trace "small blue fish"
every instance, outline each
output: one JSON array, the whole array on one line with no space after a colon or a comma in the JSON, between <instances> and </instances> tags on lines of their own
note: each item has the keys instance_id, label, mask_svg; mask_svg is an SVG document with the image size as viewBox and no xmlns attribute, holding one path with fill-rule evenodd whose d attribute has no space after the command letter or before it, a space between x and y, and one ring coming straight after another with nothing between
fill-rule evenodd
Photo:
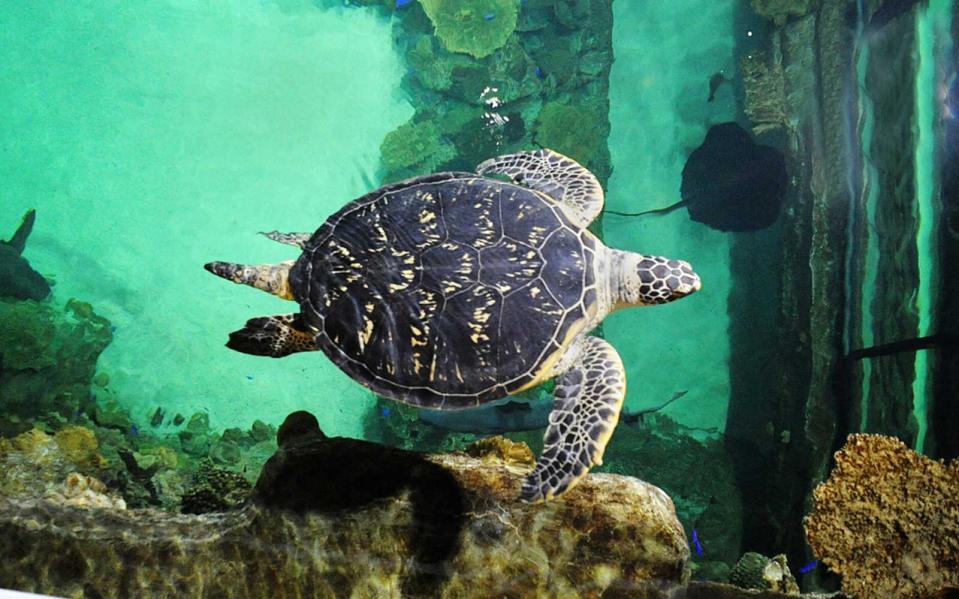
<instances>
[{"instance_id":1,"label":"small blue fish","mask_svg":"<svg viewBox=\"0 0 959 599\"><path fill-rule=\"evenodd\" d=\"M540 66L536 66L535 69L535 73L538 78L542 78L544 77L544 73Z\"/></svg>"},{"instance_id":2,"label":"small blue fish","mask_svg":"<svg viewBox=\"0 0 959 599\"><path fill-rule=\"evenodd\" d=\"M137 425L133 424L130 428L130 433L134 436L138 436L139 432L139 429Z\"/></svg>"},{"instance_id":3,"label":"small blue fish","mask_svg":"<svg viewBox=\"0 0 959 599\"><path fill-rule=\"evenodd\" d=\"M489 13L485 15L484 14L484 19L488 21L492 20L495 18L495 14L493 13Z\"/></svg>"},{"instance_id":4,"label":"small blue fish","mask_svg":"<svg viewBox=\"0 0 959 599\"><path fill-rule=\"evenodd\" d=\"M392 412L391 408L387 407L382 407L381 412L382 417L386 417L390 416Z\"/></svg>"},{"instance_id":5,"label":"small blue fish","mask_svg":"<svg viewBox=\"0 0 959 599\"><path fill-rule=\"evenodd\" d=\"M800 573L804 574L809 572L815 569L819 564L818 560L814 560L800 568Z\"/></svg>"},{"instance_id":6,"label":"small blue fish","mask_svg":"<svg viewBox=\"0 0 959 599\"><path fill-rule=\"evenodd\" d=\"M246 374L246 379L250 381L254 380L254 375L248 374L247 376Z\"/></svg>"},{"instance_id":7,"label":"small blue fish","mask_svg":"<svg viewBox=\"0 0 959 599\"><path fill-rule=\"evenodd\" d=\"M413 0L396 0L395 4L395 8L399 9L410 4Z\"/></svg>"},{"instance_id":8,"label":"small blue fish","mask_svg":"<svg viewBox=\"0 0 959 599\"><path fill-rule=\"evenodd\" d=\"M117 326L115 325L111 325L110 330L111 328L111 333L115 333L117 329Z\"/></svg>"},{"instance_id":9,"label":"small blue fish","mask_svg":"<svg viewBox=\"0 0 959 599\"><path fill-rule=\"evenodd\" d=\"M695 527L692 531L692 540L698 556L703 556L703 549L698 537L698 532Z\"/></svg>"}]
</instances>

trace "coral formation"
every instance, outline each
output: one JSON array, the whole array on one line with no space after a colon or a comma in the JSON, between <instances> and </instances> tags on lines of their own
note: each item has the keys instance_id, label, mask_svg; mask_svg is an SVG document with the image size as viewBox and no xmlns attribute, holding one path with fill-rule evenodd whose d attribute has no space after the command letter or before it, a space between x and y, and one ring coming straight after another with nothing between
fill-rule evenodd
<instances>
[{"instance_id":1,"label":"coral formation","mask_svg":"<svg viewBox=\"0 0 959 599\"><path fill-rule=\"evenodd\" d=\"M435 27L436 35L449 51L467 53L476 58L484 58L502 46L512 33L516 26L519 4L517 0L421 0L422 7Z\"/></svg>"},{"instance_id":2,"label":"coral formation","mask_svg":"<svg viewBox=\"0 0 959 599\"><path fill-rule=\"evenodd\" d=\"M192 483L183 493L181 501L181 512L188 514L199 514L223 511L234 509L244 504L248 497L252 486L241 474L215 466L211 460L203 459Z\"/></svg>"},{"instance_id":3,"label":"coral formation","mask_svg":"<svg viewBox=\"0 0 959 599\"><path fill-rule=\"evenodd\" d=\"M540 111L535 124L534 140L542 147L549 148L568 156L587 166L594 160L608 133L608 123L603 120L600 112L577 104L557 101L545 104Z\"/></svg>"},{"instance_id":4,"label":"coral formation","mask_svg":"<svg viewBox=\"0 0 959 599\"><path fill-rule=\"evenodd\" d=\"M779 555L769 558L754 552L746 552L729 572L728 579L729 583L744 589L748 589L799 594L799 587L789 568L786 555Z\"/></svg>"},{"instance_id":5,"label":"coral formation","mask_svg":"<svg viewBox=\"0 0 959 599\"><path fill-rule=\"evenodd\" d=\"M880 435L854 434L835 456L836 464L828 480L814 490L814 509L805 522L808 541L823 564L842 576L842 587L845 592L863 598L915 598L932 596L943 589L959 587L959 459L947 464L918 455L897 439Z\"/></svg>"},{"instance_id":6,"label":"coral formation","mask_svg":"<svg viewBox=\"0 0 959 599\"><path fill-rule=\"evenodd\" d=\"M472 457L503 462L509 464L513 464L531 466L535 464L535 456L527 444L513 441L503 436L493 436L476 441L467 446L465 453Z\"/></svg>"},{"instance_id":7,"label":"coral formation","mask_svg":"<svg viewBox=\"0 0 959 599\"><path fill-rule=\"evenodd\" d=\"M441 138L436 125L429 121L418 122L414 119L400 126L385 136L380 148L382 163L388 173L395 173L405 171L416 171L429 172L442 162L451 158L454 153L452 146Z\"/></svg>"}]
</instances>

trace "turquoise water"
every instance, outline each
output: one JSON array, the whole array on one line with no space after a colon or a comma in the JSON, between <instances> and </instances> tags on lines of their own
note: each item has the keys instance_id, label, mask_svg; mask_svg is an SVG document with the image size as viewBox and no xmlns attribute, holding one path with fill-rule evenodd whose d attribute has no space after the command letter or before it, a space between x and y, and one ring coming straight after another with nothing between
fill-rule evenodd
<instances>
[{"instance_id":1,"label":"turquoise water","mask_svg":"<svg viewBox=\"0 0 959 599\"><path fill-rule=\"evenodd\" d=\"M316 351L272 359L228 350L223 343L250 318L295 310L279 298L212 277L202 267L213 259L261 265L297 259L299 250L259 235L266 231L312 233L346 203L387 183L436 171L470 169L493 155L551 146L584 164L601 181L607 210L631 213L659 209L680 201L684 169L713 126L733 121L786 166L777 218L753 231L728 232L692 219L684 207L662 215L601 214L592 229L608 247L690 261L703 288L679 302L611 313L598 331L623 358L626 386L622 409L641 418L614 431L601 470L645 479L670 494L687 538L693 579L723 581L742 553L786 554L803 590L837 589L841 581L812 549L802 528L815 486L827 478L848 433L886 434L935 459L959 456L955 334L956 182L956 5L952 2L840 2L820 9L802 1L783 13L776 3L573 0L382 1L286 0L166 0L142 5L106 0L10 4L0 13L0 238L10 238L30 208L37 218L22 255L53 287L41 303L0 293L0 440L79 427L91 430L104 462L71 468L100 479L130 507L186 512L185 491L208 465L253 482L276 447L275 430L297 409L316 414L324 433L423 451L457 450L490 432L504 432L540 453L552 387L526 391L521 430L483 430L477 415L427 425L416 410L376 396ZM775 174L745 171L744 195ZM40 496L67 473L58 470L33 485ZM706 198L735 175L717 171ZM25 492L0 478L0 493ZM0 252L0 267L20 260ZM759 63L764 82L749 73Z\"/></svg>"}]
</instances>

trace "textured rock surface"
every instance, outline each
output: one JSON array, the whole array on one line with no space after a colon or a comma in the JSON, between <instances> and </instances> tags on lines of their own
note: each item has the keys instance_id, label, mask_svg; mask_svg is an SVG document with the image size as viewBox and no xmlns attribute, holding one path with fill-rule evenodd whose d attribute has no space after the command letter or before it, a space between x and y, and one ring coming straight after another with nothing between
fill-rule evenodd
<instances>
[{"instance_id":1,"label":"textured rock surface","mask_svg":"<svg viewBox=\"0 0 959 599\"><path fill-rule=\"evenodd\" d=\"M195 516L172 515L149 510L77 510L41 500L15 501L0 497L0 586L59 595L126 596L316 596L320 597L473 596L478 588L487 596L595 596L668 597L687 583L689 549L671 501L661 490L633 478L594 473L561 500L529 505L516 500L525 466L459 455L427 456L348 439L299 439L279 452L266 467L255 491L255 503L239 511Z\"/></svg>"},{"instance_id":2,"label":"textured rock surface","mask_svg":"<svg viewBox=\"0 0 959 599\"><path fill-rule=\"evenodd\" d=\"M828 481L816 488L814 512L805 520L809 543L825 565L843 577L843 591L863 598L911 598L928 597L945 588L959 589L959 460L948 464L929 459L914 452L897 439L876 435L850 435L844 448L836 454L836 466Z\"/></svg>"}]
</instances>

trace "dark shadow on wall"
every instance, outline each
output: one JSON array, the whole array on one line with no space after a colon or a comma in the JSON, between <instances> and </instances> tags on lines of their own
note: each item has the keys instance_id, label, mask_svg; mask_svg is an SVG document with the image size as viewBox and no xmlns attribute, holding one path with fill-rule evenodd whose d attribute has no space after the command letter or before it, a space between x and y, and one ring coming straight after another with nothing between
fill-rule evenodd
<instances>
[{"instance_id":1,"label":"dark shadow on wall","mask_svg":"<svg viewBox=\"0 0 959 599\"><path fill-rule=\"evenodd\" d=\"M315 418L307 412L296 412L288 416L276 435L280 449L267 463L254 489L253 501L260 506L300 514L312 512L353 514L380 501L398 497L408 491L413 514L409 537L413 563L411 574L401 583L404 596L428 596L448 578L447 564L459 548L460 533L465 521L463 493L455 477L442 467L428 461L420 454L350 438L327 438L321 431Z\"/></svg>"}]
</instances>

